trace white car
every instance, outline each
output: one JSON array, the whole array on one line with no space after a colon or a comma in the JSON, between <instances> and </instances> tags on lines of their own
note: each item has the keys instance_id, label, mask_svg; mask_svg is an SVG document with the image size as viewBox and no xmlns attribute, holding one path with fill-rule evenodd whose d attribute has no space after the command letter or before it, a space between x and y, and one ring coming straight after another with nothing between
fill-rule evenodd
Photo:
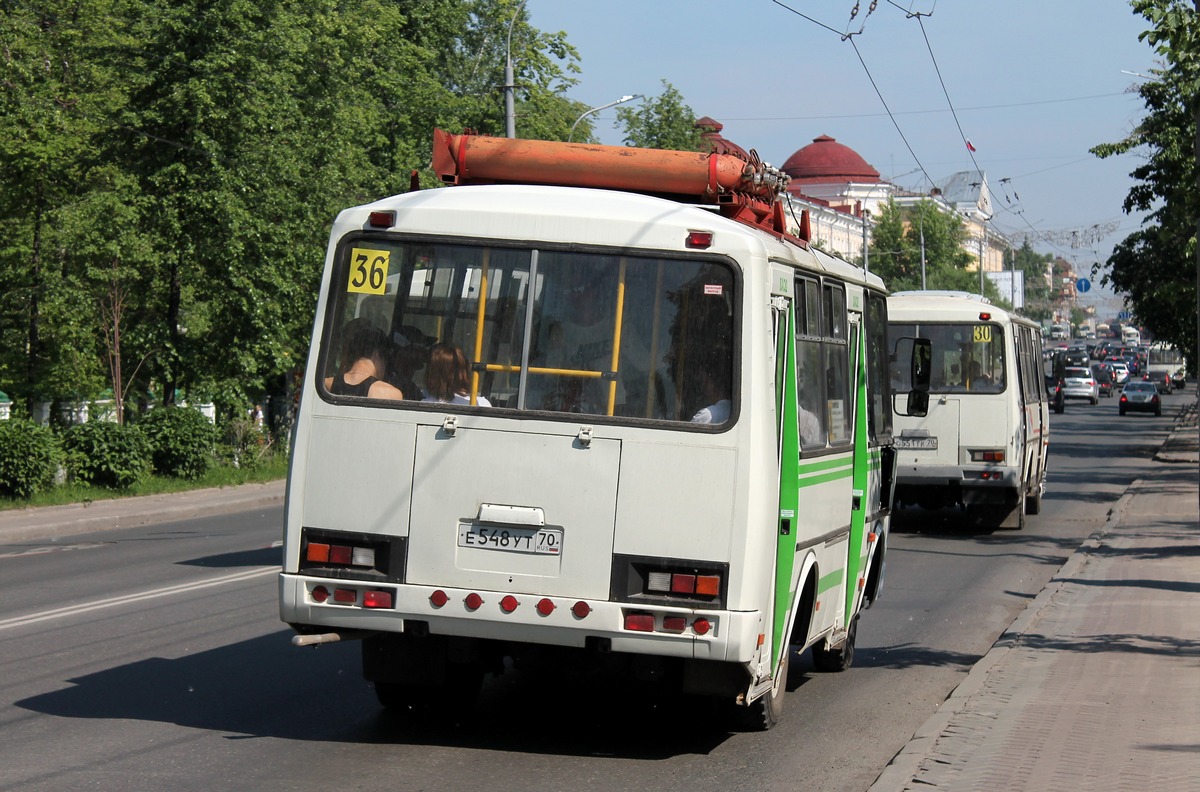
<instances>
[{"instance_id":1,"label":"white car","mask_svg":"<svg viewBox=\"0 0 1200 792\"><path fill-rule=\"evenodd\" d=\"M1129 372L1128 367L1125 363L1109 362L1113 370L1113 375L1115 382L1119 385L1124 384L1129 378Z\"/></svg>"},{"instance_id":2,"label":"white car","mask_svg":"<svg viewBox=\"0 0 1200 792\"><path fill-rule=\"evenodd\" d=\"M1089 368L1077 367L1068 367L1063 370L1061 379L1064 399L1085 399L1094 405L1099 403L1099 385Z\"/></svg>"}]
</instances>

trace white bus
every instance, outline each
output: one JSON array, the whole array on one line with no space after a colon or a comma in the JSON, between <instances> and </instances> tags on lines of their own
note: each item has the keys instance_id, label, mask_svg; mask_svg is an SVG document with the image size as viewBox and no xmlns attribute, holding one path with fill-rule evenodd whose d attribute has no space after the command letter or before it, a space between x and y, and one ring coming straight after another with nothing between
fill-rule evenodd
<instances>
[{"instance_id":1,"label":"white bus","mask_svg":"<svg viewBox=\"0 0 1200 792\"><path fill-rule=\"evenodd\" d=\"M1045 486L1049 430L1047 390L1039 344L1039 325L993 305L983 297L960 292L925 292L900 292L889 297L890 332L896 338L916 333L932 342L932 376L928 414L921 418L901 417L895 422L898 457L896 501L930 509L963 508L972 522L994 527L1023 528L1026 514L1039 514Z\"/></svg>"},{"instance_id":2,"label":"white bus","mask_svg":"<svg viewBox=\"0 0 1200 792\"><path fill-rule=\"evenodd\" d=\"M776 196L787 178L759 163L733 157L453 135L435 134L434 168L451 187L404 194L341 212L333 226L297 423L288 485L280 611L298 646L362 637L364 670L383 706L407 712L470 706L485 674L548 663L560 669L617 664L635 674L674 681L685 692L722 697L748 728L770 728L780 715L790 655L811 646L818 670L841 670L852 661L859 612L881 594L888 536L893 401L919 413L927 382L928 344L909 338L897 354L918 368L898 395L889 384L885 293L880 280L787 234ZM439 359L458 348L466 359L448 396ZM638 194L645 184L678 195L691 175L699 177L692 202ZM363 351L366 336L391 340L384 352ZM777 182L764 196L752 185Z\"/></svg>"},{"instance_id":3,"label":"white bus","mask_svg":"<svg viewBox=\"0 0 1200 792\"><path fill-rule=\"evenodd\" d=\"M1124 345L1131 346L1135 346L1141 344L1141 336L1140 332L1136 327L1130 326L1124 326L1121 331L1121 338Z\"/></svg>"}]
</instances>

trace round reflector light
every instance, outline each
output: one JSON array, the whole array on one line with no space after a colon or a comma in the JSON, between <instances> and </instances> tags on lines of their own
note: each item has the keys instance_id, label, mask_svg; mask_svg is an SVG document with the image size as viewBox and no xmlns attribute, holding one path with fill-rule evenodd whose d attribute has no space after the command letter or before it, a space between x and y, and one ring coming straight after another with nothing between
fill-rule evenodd
<instances>
[{"instance_id":1,"label":"round reflector light","mask_svg":"<svg viewBox=\"0 0 1200 792\"><path fill-rule=\"evenodd\" d=\"M429 598L432 605L436 608L441 608L449 601L449 597L447 593L440 589L434 591Z\"/></svg>"},{"instance_id":2,"label":"round reflector light","mask_svg":"<svg viewBox=\"0 0 1200 792\"><path fill-rule=\"evenodd\" d=\"M548 598L542 598L536 605L536 609L539 614L543 616L549 616L556 608L555 604Z\"/></svg>"},{"instance_id":3,"label":"round reflector light","mask_svg":"<svg viewBox=\"0 0 1200 792\"><path fill-rule=\"evenodd\" d=\"M323 603L328 599L330 592L326 587L318 585L311 591L311 596L314 601L318 603Z\"/></svg>"},{"instance_id":4,"label":"round reflector light","mask_svg":"<svg viewBox=\"0 0 1200 792\"><path fill-rule=\"evenodd\" d=\"M483 603L482 597L476 593L471 593L466 596L464 601L467 608L472 611L478 609Z\"/></svg>"},{"instance_id":5,"label":"round reflector light","mask_svg":"<svg viewBox=\"0 0 1200 792\"><path fill-rule=\"evenodd\" d=\"M587 617L591 611L591 607L586 602L578 601L572 606L571 610L575 617L581 619Z\"/></svg>"},{"instance_id":6,"label":"round reflector light","mask_svg":"<svg viewBox=\"0 0 1200 792\"><path fill-rule=\"evenodd\" d=\"M506 595L500 602L500 608L505 613L511 613L517 609L519 602L515 596L511 595Z\"/></svg>"},{"instance_id":7,"label":"round reflector light","mask_svg":"<svg viewBox=\"0 0 1200 792\"><path fill-rule=\"evenodd\" d=\"M711 624L706 618L698 618L693 622L692 627L694 632L699 635L705 635L711 630Z\"/></svg>"}]
</instances>

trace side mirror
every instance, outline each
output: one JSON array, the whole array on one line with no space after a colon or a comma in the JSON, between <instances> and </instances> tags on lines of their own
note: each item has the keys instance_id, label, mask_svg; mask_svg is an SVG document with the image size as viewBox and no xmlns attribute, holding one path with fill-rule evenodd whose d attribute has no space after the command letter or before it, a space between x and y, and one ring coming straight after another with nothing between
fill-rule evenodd
<instances>
[{"instance_id":1,"label":"side mirror","mask_svg":"<svg viewBox=\"0 0 1200 792\"><path fill-rule=\"evenodd\" d=\"M928 393L930 388L932 368L932 345L930 339L910 337L902 337L897 339L892 359L892 387L895 394L907 393L906 405L904 414L923 418L928 412Z\"/></svg>"},{"instance_id":2,"label":"side mirror","mask_svg":"<svg viewBox=\"0 0 1200 792\"><path fill-rule=\"evenodd\" d=\"M928 411L929 396L928 392L922 392L914 390L908 393L906 408L906 414L910 416L923 417L927 415Z\"/></svg>"}]
</instances>

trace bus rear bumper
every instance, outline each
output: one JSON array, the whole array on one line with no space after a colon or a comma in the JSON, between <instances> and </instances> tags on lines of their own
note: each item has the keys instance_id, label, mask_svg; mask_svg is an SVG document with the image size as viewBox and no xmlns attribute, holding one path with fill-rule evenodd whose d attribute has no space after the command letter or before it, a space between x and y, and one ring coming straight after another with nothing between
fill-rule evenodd
<instances>
[{"instance_id":1,"label":"bus rear bumper","mask_svg":"<svg viewBox=\"0 0 1200 792\"><path fill-rule=\"evenodd\" d=\"M1016 471L1008 468L952 465L921 467L919 473L897 473L896 498L904 503L921 505L930 508L941 508L954 505L1014 505L1020 500L1020 481Z\"/></svg>"},{"instance_id":2,"label":"bus rear bumper","mask_svg":"<svg viewBox=\"0 0 1200 792\"><path fill-rule=\"evenodd\" d=\"M764 616L756 611L707 610L488 591L479 591L322 578L281 572L279 579L280 618L302 634L343 633L399 633L417 630L431 634L505 642L747 664L758 662L766 623Z\"/></svg>"}]
</instances>

